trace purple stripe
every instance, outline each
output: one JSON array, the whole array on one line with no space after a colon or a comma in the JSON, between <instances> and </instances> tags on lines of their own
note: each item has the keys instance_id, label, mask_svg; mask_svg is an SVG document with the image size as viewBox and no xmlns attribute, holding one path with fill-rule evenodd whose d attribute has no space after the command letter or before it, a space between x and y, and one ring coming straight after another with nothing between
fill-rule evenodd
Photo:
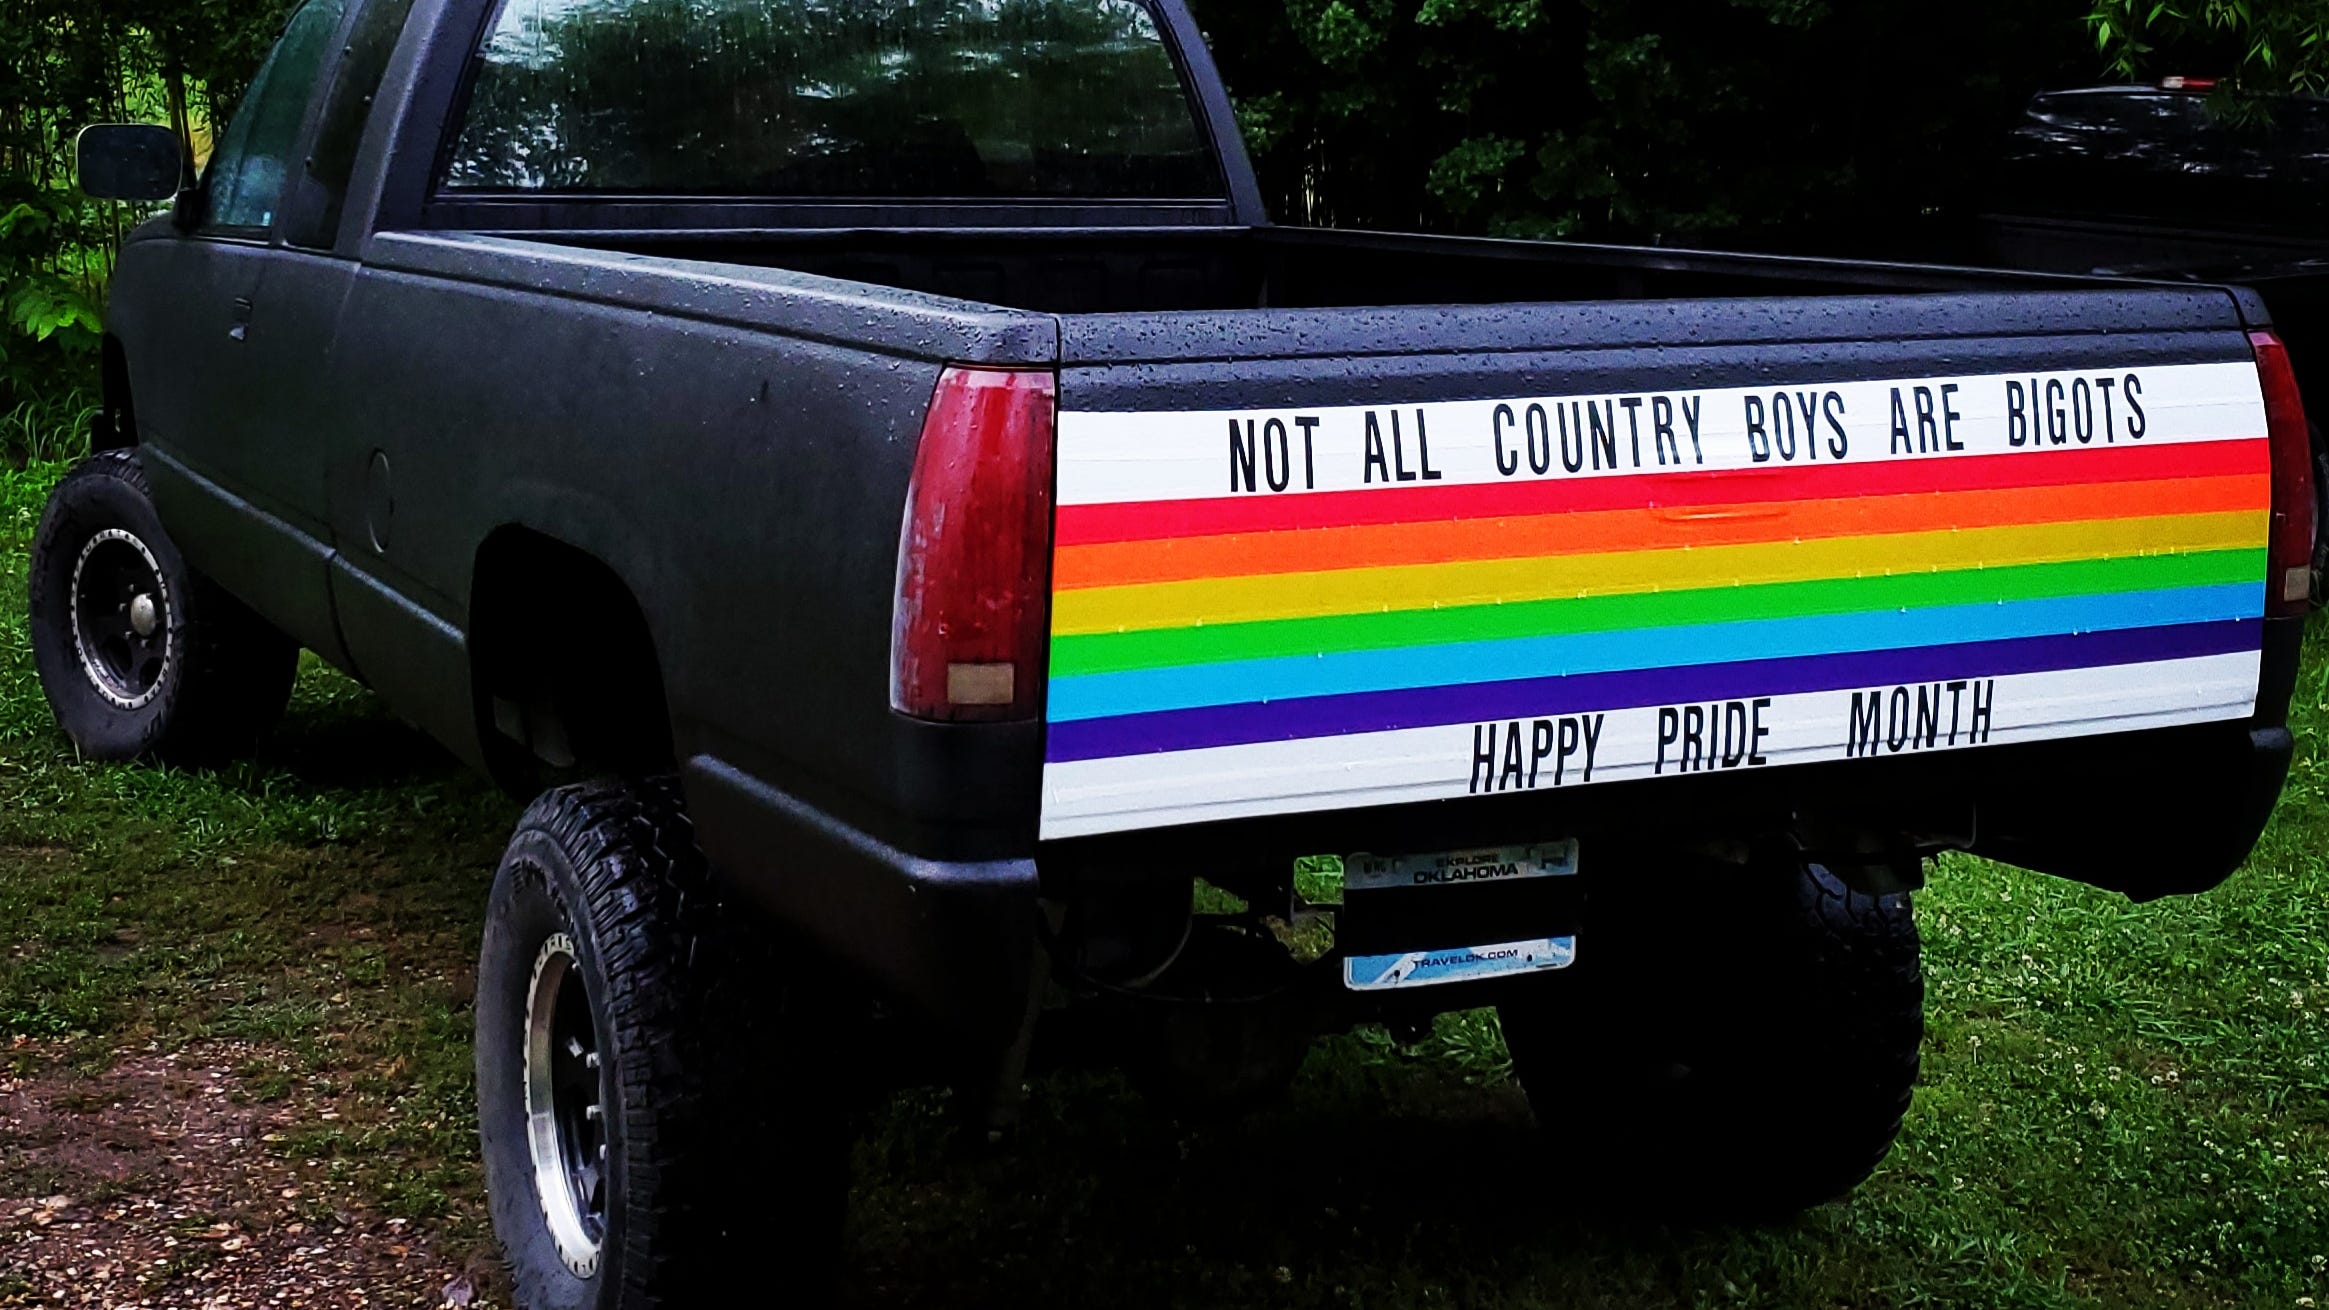
<instances>
[{"instance_id":1,"label":"purple stripe","mask_svg":"<svg viewBox=\"0 0 2329 1310\"><path fill-rule=\"evenodd\" d=\"M2249 619L2151 628L1881 651L1545 678L1299 699L1263 704L1235 704L1050 724L1046 759L1053 763L1629 708L2144 663L2261 650L2262 621Z\"/></svg>"}]
</instances>

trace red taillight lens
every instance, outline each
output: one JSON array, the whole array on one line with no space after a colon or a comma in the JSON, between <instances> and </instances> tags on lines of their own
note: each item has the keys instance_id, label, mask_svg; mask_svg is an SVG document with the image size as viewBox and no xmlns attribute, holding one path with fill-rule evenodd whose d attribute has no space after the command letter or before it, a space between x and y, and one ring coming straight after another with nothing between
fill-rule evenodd
<instances>
[{"instance_id":1,"label":"red taillight lens","mask_svg":"<svg viewBox=\"0 0 2329 1310\"><path fill-rule=\"evenodd\" d=\"M2267 417L2273 475L2273 491L2267 602L2270 615L2296 615L2308 612L2312 588L2312 563L2316 534L2312 443L2304 406L2286 348L2274 333L2252 332Z\"/></svg>"},{"instance_id":2,"label":"red taillight lens","mask_svg":"<svg viewBox=\"0 0 2329 1310\"><path fill-rule=\"evenodd\" d=\"M902 532L893 628L891 705L901 713L931 721L1020 720L1036 714L1046 648L1056 384L1050 373L950 368L942 375L923 429Z\"/></svg>"}]
</instances>

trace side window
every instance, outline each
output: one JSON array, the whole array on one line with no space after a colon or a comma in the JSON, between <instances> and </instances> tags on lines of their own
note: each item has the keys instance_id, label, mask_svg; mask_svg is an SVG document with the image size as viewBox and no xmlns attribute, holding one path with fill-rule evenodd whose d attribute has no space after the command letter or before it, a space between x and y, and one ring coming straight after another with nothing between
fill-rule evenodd
<instances>
[{"instance_id":1,"label":"side window","mask_svg":"<svg viewBox=\"0 0 2329 1310\"><path fill-rule=\"evenodd\" d=\"M285 191L301 127L317 77L345 12L343 0L308 0L294 15L238 106L211 159L206 179L206 229L263 230L271 227Z\"/></svg>"},{"instance_id":2,"label":"side window","mask_svg":"<svg viewBox=\"0 0 2329 1310\"><path fill-rule=\"evenodd\" d=\"M474 62L468 105L441 180L446 191L752 197L1219 199L1226 191L1180 73L1151 12L1138 0L502 0Z\"/></svg>"},{"instance_id":3,"label":"side window","mask_svg":"<svg viewBox=\"0 0 2329 1310\"><path fill-rule=\"evenodd\" d=\"M335 241L358 146L391 57L415 0L367 0L356 17L320 114L316 134L305 164L307 195L291 209L284 237L292 245L328 249Z\"/></svg>"}]
</instances>

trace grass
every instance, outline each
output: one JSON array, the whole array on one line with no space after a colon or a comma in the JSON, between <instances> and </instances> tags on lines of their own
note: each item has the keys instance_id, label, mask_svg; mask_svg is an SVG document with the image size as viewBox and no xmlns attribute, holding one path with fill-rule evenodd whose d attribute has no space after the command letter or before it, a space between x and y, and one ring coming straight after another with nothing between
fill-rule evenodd
<instances>
[{"instance_id":1,"label":"grass","mask_svg":"<svg viewBox=\"0 0 2329 1310\"><path fill-rule=\"evenodd\" d=\"M1453 1015L1418 1049L1363 1033L1321 1046L1288 1104L1239 1124L1190 1128L1153 1118L1116 1078L1079 1074L1041 1082L1018 1150L990 1155L961 1145L939 1093L898 1096L868 1126L848 1259L854 1298L875 1305L1229 1304L1281 1307L2310 1306L2329 1296L2329 630L2314 641L2298 705L2299 761L2280 814L2248 869L2214 895L2147 906L1968 859L1945 861L1921 904L1932 996L1925 1082L1897 1152L1855 1197L1771 1230L1680 1231L1606 1223L1536 1154L1489 1018ZM51 466L0 475L0 925L0 1042L98 1064L125 1048L243 1042L242 1095L330 1108L264 1148L322 1162L351 1189L457 1245L487 1242L473 1155L466 1012L477 910L514 806L456 768L343 677L309 666L285 728L258 761L214 774L82 764L50 724L24 647L23 552ZM1777 1133L1819 1130L1809 1108ZM1551 1206L1509 1206L1512 1193L1555 1198Z\"/></svg>"}]
</instances>

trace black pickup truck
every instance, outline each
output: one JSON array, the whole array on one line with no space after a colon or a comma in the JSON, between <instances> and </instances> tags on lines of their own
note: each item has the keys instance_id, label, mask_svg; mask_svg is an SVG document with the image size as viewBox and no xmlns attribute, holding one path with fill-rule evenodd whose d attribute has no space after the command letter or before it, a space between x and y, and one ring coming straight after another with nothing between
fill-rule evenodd
<instances>
[{"instance_id":1,"label":"black pickup truck","mask_svg":"<svg viewBox=\"0 0 2329 1310\"><path fill-rule=\"evenodd\" d=\"M91 128L81 167L91 193L174 203L126 245L108 313L100 451L61 483L40 527L30 586L37 660L59 723L90 756L205 760L244 747L283 706L300 647L348 671L463 758L531 797L488 904L476 1009L480 1117L494 1216L524 1306L696 1304L739 1274L811 1287L836 1248L855 1074L950 1083L978 1130L1006 1128L1031 1067L1105 1060L1179 1113L1232 1109L1283 1086L1317 1033L1491 1004L1561 1167L1646 1202L1778 1212L1848 1190L1888 1150L1915 1081L1923 999L1910 897L1931 854L1967 849L2146 897L2207 890L2241 863L2278 797L2314 533L2306 425L2283 351L2251 293L2223 287L1271 227L1203 40L1180 0L306 0L193 185L161 128Z\"/></svg>"}]
</instances>

